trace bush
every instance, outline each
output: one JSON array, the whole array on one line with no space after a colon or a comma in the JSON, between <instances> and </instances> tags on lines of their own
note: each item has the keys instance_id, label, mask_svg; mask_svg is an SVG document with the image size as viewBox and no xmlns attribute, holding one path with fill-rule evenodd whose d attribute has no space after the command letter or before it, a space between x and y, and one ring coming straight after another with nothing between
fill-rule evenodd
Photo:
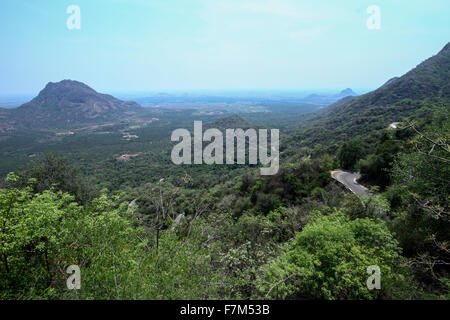
<instances>
[{"instance_id":1,"label":"bush","mask_svg":"<svg viewBox=\"0 0 450 320\"><path fill-rule=\"evenodd\" d=\"M285 247L283 253L275 260L263 268L263 276L259 279L261 294L271 298L341 299L371 299L385 297L395 297L404 286L409 286L399 267L401 259L399 245L388 230L384 222L371 220L367 218L351 220L344 214L339 211L327 216L317 214L309 224ZM381 273L381 290L370 291L366 285L368 277L367 268L372 265L380 266Z\"/></svg>"}]
</instances>

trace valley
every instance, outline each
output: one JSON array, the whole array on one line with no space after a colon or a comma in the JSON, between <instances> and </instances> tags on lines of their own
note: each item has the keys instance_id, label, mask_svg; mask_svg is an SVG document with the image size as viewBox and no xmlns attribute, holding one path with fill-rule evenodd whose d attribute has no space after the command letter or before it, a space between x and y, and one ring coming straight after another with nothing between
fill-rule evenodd
<instances>
[{"instance_id":1,"label":"valley","mask_svg":"<svg viewBox=\"0 0 450 320\"><path fill-rule=\"evenodd\" d=\"M0 207L2 256L0 296L5 299L279 299L449 299L449 189L450 93L449 89L450 47L448 43L443 49L402 76L393 78L377 89L359 96L350 88L328 94L191 95L162 93L127 101L97 91L82 82L71 80L48 83L34 99L16 108L0 109ZM223 165L219 163L175 164L170 154L177 142L170 140L174 130L183 128L189 137L199 135L200 147L205 147L202 132L217 128L215 139L228 129L279 130L279 147L270 139L271 155L279 154L279 167L274 175L262 175L258 164L237 162L233 154ZM83 270L83 288L77 292L67 291L60 279L65 267L74 263ZM367 285L367 267L377 265L383 274L383 288L372 291ZM202 159L204 149L200 148L192 155ZM27 286L31 278L37 284L31 289ZM257 155L244 148L243 155Z\"/></svg>"}]
</instances>

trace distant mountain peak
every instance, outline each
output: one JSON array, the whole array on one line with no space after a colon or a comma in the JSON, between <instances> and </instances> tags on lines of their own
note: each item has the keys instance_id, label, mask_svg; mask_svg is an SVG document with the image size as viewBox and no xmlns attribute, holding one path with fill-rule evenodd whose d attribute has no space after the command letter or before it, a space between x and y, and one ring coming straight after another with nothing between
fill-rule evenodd
<instances>
[{"instance_id":1,"label":"distant mountain peak","mask_svg":"<svg viewBox=\"0 0 450 320\"><path fill-rule=\"evenodd\" d=\"M348 93L354 93L352 89L351 88L347 88L345 89L340 92L341 94Z\"/></svg>"},{"instance_id":2,"label":"distant mountain peak","mask_svg":"<svg viewBox=\"0 0 450 320\"><path fill-rule=\"evenodd\" d=\"M340 97L355 96L357 96L357 94L350 88L347 88L343 90L336 96Z\"/></svg>"},{"instance_id":3,"label":"distant mountain peak","mask_svg":"<svg viewBox=\"0 0 450 320\"><path fill-rule=\"evenodd\" d=\"M59 82L48 82L44 89L41 92L55 89L60 88L64 88L77 87L86 89L96 92L92 88L81 82L73 80L67 79L66 79Z\"/></svg>"},{"instance_id":4,"label":"distant mountain peak","mask_svg":"<svg viewBox=\"0 0 450 320\"><path fill-rule=\"evenodd\" d=\"M27 126L32 125L36 127L51 128L59 128L68 127L80 124L96 122L100 123L102 122L116 120L132 115L142 110L141 106L135 102L128 102L120 100L110 95L99 93L84 83L77 81L65 79L59 82L49 82L45 87L34 99L14 110L11 114L16 117L17 122Z\"/></svg>"},{"instance_id":5,"label":"distant mountain peak","mask_svg":"<svg viewBox=\"0 0 450 320\"><path fill-rule=\"evenodd\" d=\"M83 83L78 81L70 80L63 80L59 82L48 82L44 89L41 90L37 98L53 97L56 98L67 98L71 97L80 96L78 97L89 95L99 95L95 90Z\"/></svg>"},{"instance_id":6,"label":"distant mountain peak","mask_svg":"<svg viewBox=\"0 0 450 320\"><path fill-rule=\"evenodd\" d=\"M324 97L318 94L312 93L314 94L311 94L305 97L305 99L313 99L322 97Z\"/></svg>"},{"instance_id":7,"label":"distant mountain peak","mask_svg":"<svg viewBox=\"0 0 450 320\"><path fill-rule=\"evenodd\" d=\"M91 88L82 82L74 80L69 79L65 79L58 82L48 82L46 86L46 87L57 86L71 85L74 86L86 87Z\"/></svg>"}]
</instances>

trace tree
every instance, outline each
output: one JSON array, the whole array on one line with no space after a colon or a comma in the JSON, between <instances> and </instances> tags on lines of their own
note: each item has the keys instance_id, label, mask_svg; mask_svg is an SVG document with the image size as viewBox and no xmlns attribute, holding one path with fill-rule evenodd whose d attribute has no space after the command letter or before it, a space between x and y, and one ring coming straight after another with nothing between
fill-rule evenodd
<instances>
[{"instance_id":1,"label":"tree","mask_svg":"<svg viewBox=\"0 0 450 320\"><path fill-rule=\"evenodd\" d=\"M349 170L353 170L355 166L358 161L363 155L363 149L360 140L351 140L344 143L339 150L337 156L338 160L340 164L341 168Z\"/></svg>"},{"instance_id":2,"label":"tree","mask_svg":"<svg viewBox=\"0 0 450 320\"><path fill-rule=\"evenodd\" d=\"M426 283L435 283L433 287L438 289L437 293L450 291L448 268L450 264L449 236L450 224L449 192L450 180L450 155L449 134L450 122L447 110L444 114L422 130L414 122L408 125L417 135L410 141L410 152L401 154L395 163L393 170L394 184L388 191L389 196L394 200L398 211L397 216L393 223L393 227L410 260L411 265Z\"/></svg>"},{"instance_id":3,"label":"tree","mask_svg":"<svg viewBox=\"0 0 450 320\"><path fill-rule=\"evenodd\" d=\"M69 162L67 158L48 151L44 155L29 163L25 169L18 173L19 179L15 185L19 187L26 187L29 183L29 179L34 179L33 189L35 193L40 193L53 187L64 192L70 193L75 197L77 201L84 204L87 203L99 195L99 191L82 175L79 169Z\"/></svg>"},{"instance_id":4,"label":"tree","mask_svg":"<svg viewBox=\"0 0 450 320\"><path fill-rule=\"evenodd\" d=\"M361 160L359 165L361 174L361 181L372 183L377 185L384 189L391 184L391 170L395 158L402 149L401 142L392 138L389 132L384 131L378 144L375 153L370 155L366 160Z\"/></svg>"},{"instance_id":5,"label":"tree","mask_svg":"<svg viewBox=\"0 0 450 320\"><path fill-rule=\"evenodd\" d=\"M279 257L263 268L263 275L259 280L261 293L264 297L277 298L336 299L372 299L387 296L392 297L396 295L397 287L404 284L405 277L399 272L400 254L400 249L397 242L392 236L384 222L371 220L367 218L351 220L342 212L338 211L327 216L317 213L313 218L284 249ZM380 267L382 278L382 289L371 291L366 287L367 277L367 268L372 265L376 265Z\"/></svg>"},{"instance_id":6,"label":"tree","mask_svg":"<svg viewBox=\"0 0 450 320\"><path fill-rule=\"evenodd\" d=\"M216 297L215 288L211 283L217 281L217 275L210 275L208 261L209 257L208 248L203 246L196 225L192 226L189 237L181 238L175 231L169 230L161 234L159 248L152 246L143 229L139 226L134 210L128 208L128 203L119 201L120 196L111 197L104 193L83 207L74 201L74 197L61 191L49 190L35 194L30 186L23 189L14 188L0 189L0 252L2 260L0 267L0 299L49 299L53 298L68 299L74 298L87 299L203 299ZM81 270L81 289L76 292L66 290L65 281L68 276L65 271L69 265L78 265ZM9 174L8 181L17 180L17 176Z\"/></svg>"}]
</instances>

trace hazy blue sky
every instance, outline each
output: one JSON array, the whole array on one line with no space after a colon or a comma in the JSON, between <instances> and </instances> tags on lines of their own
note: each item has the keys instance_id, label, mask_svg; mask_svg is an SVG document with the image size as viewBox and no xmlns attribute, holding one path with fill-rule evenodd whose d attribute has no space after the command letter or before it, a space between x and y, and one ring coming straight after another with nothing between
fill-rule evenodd
<instances>
[{"instance_id":1,"label":"hazy blue sky","mask_svg":"<svg viewBox=\"0 0 450 320\"><path fill-rule=\"evenodd\" d=\"M401 75L441 49L450 39L450 0L303 1L299 0L33 0L24 1L13 0L0 3L0 94L37 93L47 82L71 79L82 81L100 91L125 91L212 89L256 89L363 88L375 88L394 76ZM65 26L69 16L66 12L68 5L78 5L81 10L81 30L70 30ZM370 16L365 9L374 4L381 8L381 30L369 30L365 23Z\"/></svg>"}]
</instances>

